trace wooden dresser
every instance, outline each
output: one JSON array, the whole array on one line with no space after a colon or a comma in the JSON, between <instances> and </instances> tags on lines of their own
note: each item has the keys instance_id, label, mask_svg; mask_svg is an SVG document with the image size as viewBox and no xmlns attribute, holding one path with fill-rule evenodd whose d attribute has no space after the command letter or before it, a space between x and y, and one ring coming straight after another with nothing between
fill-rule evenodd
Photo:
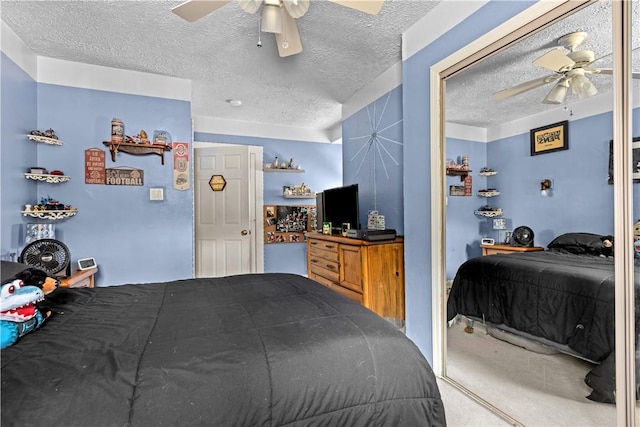
<instances>
[{"instance_id":1,"label":"wooden dresser","mask_svg":"<svg viewBox=\"0 0 640 427\"><path fill-rule=\"evenodd\" d=\"M362 304L382 317L405 321L403 238L372 242L332 235L326 235L311 231L307 236L307 249L308 277Z\"/></svg>"}]
</instances>

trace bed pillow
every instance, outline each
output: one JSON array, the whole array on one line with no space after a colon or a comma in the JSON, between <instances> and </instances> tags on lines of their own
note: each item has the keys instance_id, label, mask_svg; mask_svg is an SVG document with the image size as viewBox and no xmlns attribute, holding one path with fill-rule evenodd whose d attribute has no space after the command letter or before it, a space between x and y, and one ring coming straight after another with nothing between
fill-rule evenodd
<instances>
[{"instance_id":1,"label":"bed pillow","mask_svg":"<svg viewBox=\"0 0 640 427\"><path fill-rule=\"evenodd\" d=\"M578 232L580 233L566 233L557 237L546 246L549 250L553 251L576 254L581 254L609 256L613 256L613 236ZM604 242L610 242L610 245Z\"/></svg>"}]
</instances>

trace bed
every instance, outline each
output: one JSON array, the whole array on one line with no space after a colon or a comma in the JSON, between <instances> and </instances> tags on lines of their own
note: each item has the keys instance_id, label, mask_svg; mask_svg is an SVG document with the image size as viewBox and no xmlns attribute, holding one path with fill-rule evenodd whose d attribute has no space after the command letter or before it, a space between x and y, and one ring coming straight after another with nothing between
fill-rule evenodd
<instances>
[{"instance_id":1,"label":"bed","mask_svg":"<svg viewBox=\"0 0 640 427\"><path fill-rule=\"evenodd\" d=\"M593 390L589 398L596 401L611 403L615 402L614 335L614 262L611 250L598 243L611 237L587 233L567 233L553 240L545 251L502 254L473 258L462 264L456 273L447 302L447 317L450 322L459 314L505 331L534 340L569 354L580 357L597 364L586 376L585 381ZM637 296L640 291L640 263L636 260L635 286ZM636 302L636 312L640 313L640 307ZM638 322L636 316L636 330L640 330Z\"/></svg>"},{"instance_id":2,"label":"bed","mask_svg":"<svg viewBox=\"0 0 640 427\"><path fill-rule=\"evenodd\" d=\"M432 369L414 344L389 323L367 309L300 275L272 273L81 289L59 288L48 296L41 307L54 313L41 328L21 337L15 344L2 350L1 425L7 426L52 425L77 426L148 426L152 425L263 426L328 426L445 425L444 409Z\"/></svg>"}]
</instances>

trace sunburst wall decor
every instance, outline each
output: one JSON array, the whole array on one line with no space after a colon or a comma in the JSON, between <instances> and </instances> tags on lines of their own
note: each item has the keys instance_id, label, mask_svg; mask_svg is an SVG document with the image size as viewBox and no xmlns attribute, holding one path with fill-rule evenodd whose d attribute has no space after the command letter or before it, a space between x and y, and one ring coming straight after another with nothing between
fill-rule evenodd
<instances>
[{"instance_id":1,"label":"sunburst wall decor","mask_svg":"<svg viewBox=\"0 0 640 427\"><path fill-rule=\"evenodd\" d=\"M398 87L370 104L343 122L343 172L345 185L355 183L359 184L361 224L366 224L366 218L369 211L376 210L385 217L387 228L395 228L399 234L403 227L403 207L402 176L403 166L402 109L401 87Z\"/></svg>"}]
</instances>

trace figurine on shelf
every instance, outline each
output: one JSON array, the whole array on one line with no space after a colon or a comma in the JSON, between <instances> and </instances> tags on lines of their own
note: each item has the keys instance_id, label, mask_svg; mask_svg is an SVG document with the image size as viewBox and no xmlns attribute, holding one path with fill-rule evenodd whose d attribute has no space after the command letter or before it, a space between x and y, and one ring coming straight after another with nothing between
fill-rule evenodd
<instances>
[{"instance_id":1,"label":"figurine on shelf","mask_svg":"<svg viewBox=\"0 0 640 427\"><path fill-rule=\"evenodd\" d=\"M167 131L159 130L154 130L153 143L153 144L164 145L171 145L172 140L170 135Z\"/></svg>"},{"instance_id":2,"label":"figurine on shelf","mask_svg":"<svg viewBox=\"0 0 640 427\"><path fill-rule=\"evenodd\" d=\"M275 156L273 163L273 168L279 168L279 161L278 156Z\"/></svg>"},{"instance_id":3,"label":"figurine on shelf","mask_svg":"<svg viewBox=\"0 0 640 427\"><path fill-rule=\"evenodd\" d=\"M42 132L38 130L34 130L30 132L30 135L38 136L58 140L58 138L56 135L54 130L50 128L51 129L45 130L47 131Z\"/></svg>"},{"instance_id":4,"label":"figurine on shelf","mask_svg":"<svg viewBox=\"0 0 640 427\"><path fill-rule=\"evenodd\" d=\"M287 166L288 169L292 169L294 168L293 159L294 158L291 158Z\"/></svg>"},{"instance_id":5,"label":"figurine on shelf","mask_svg":"<svg viewBox=\"0 0 640 427\"><path fill-rule=\"evenodd\" d=\"M151 143L150 142L148 138L148 136L145 130L140 130L139 134L138 135L142 143L147 144Z\"/></svg>"}]
</instances>

